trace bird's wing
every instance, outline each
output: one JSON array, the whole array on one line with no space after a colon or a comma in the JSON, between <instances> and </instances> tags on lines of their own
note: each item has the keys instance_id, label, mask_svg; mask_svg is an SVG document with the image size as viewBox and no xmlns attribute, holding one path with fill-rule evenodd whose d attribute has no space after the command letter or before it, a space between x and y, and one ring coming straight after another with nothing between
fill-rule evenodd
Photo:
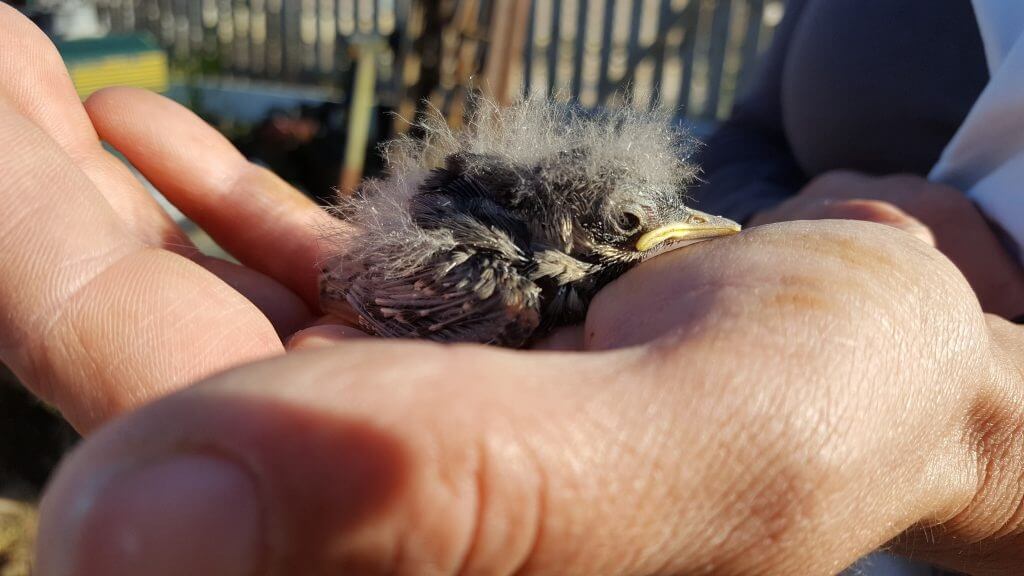
<instances>
[{"instance_id":1,"label":"bird's wing","mask_svg":"<svg viewBox=\"0 0 1024 576\"><path fill-rule=\"evenodd\" d=\"M540 289L498 253L461 247L453 251L438 254L417 269L400 276L388 276L371 264L353 278L346 292L346 300L360 316L364 327L383 337L421 338L447 342L479 342L515 347L525 344L540 323Z\"/></svg>"}]
</instances>

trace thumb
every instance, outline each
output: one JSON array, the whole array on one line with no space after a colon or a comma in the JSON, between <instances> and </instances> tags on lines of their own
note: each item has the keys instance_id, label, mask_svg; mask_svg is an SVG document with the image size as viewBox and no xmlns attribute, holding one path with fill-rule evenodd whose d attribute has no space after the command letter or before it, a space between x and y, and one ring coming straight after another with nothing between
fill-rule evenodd
<instances>
[{"instance_id":1,"label":"thumb","mask_svg":"<svg viewBox=\"0 0 1024 576\"><path fill-rule=\"evenodd\" d=\"M613 425L609 420L650 410L628 375L633 362L611 353L578 356L548 353L513 353L491 349L351 339L343 345L295 352L277 360L245 367L146 407L94 434L62 467L44 500L38 550L39 574L388 574L514 573L518 571L572 574L650 573L672 560L673 546L639 555L632 553L672 536L681 500L688 490L647 489L642 480L653 467L679 468L684 437L639 449L650 438L649 416Z\"/></svg>"}]
</instances>

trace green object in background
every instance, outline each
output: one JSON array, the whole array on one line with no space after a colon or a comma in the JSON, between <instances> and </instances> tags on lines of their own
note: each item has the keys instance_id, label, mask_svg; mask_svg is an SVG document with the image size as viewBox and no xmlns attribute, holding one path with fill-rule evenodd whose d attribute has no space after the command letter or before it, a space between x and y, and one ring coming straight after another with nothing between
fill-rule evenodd
<instances>
[{"instance_id":1,"label":"green object in background","mask_svg":"<svg viewBox=\"0 0 1024 576\"><path fill-rule=\"evenodd\" d=\"M166 54L153 39L145 35L122 35L102 38L57 42L57 47L66 64L79 96L84 99L97 90L112 86L131 86L161 92L168 90L169 80L168 59Z\"/></svg>"}]
</instances>

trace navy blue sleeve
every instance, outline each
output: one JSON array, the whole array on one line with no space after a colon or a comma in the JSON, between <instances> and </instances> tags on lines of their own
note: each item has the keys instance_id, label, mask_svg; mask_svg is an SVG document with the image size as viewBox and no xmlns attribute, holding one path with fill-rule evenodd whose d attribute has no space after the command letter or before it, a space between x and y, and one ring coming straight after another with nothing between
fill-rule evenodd
<instances>
[{"instance_id":1,"label":"navy blue sleeve","mask_svg":"<svg viewBox=\"0 0 1024 576\"><path fill-rule=\"evenodd\" d=\"M802 12L805 0L789 0L786 4L786 13L777 30L771 47L760 64L749 90L736 104L731 117L716 130L694 157L703 170L702 183L693 193L696 208L710 213L726 216L742 223L750 219L754 214L777 204L796 193L807 180L792 153L783 128L781 97L782 77L791 37Z\"/></svg>"}]
</instances>

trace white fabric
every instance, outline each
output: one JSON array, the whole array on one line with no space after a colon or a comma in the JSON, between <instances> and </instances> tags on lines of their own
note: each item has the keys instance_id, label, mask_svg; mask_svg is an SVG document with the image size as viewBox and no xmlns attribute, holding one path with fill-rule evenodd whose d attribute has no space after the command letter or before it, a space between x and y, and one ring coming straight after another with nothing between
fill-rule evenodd
<instances>
[{"instance_id":1,"label":"white fabric","mask_svg":"<svg viewBox=\"0 0 1024 576\"><path fill-rule=\"evenodd\" d=\"M929 176L934 181L945 183L965 191L989 218L1000 225L1016 243L1018 255L1024 258L1024 0L972 0L981 33L991 77L990 81Z\"/></svg>"}]
</instances>

